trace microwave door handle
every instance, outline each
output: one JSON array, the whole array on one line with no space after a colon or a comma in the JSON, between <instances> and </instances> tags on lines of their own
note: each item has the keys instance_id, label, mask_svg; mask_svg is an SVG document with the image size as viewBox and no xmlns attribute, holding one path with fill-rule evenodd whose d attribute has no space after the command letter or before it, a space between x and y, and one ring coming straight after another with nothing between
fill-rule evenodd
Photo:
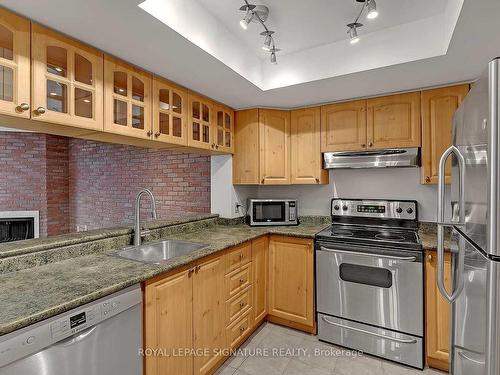
<instances>
[{"instance_id":1,"label":"microwave door handle","mask_svg":"<svg viewBox=\"0 0 500 375\"><path fill-rule=\"evenodd\" d=\"M444 284L444 227L449 226L462 226L465 222L465 191L464 187L465 179L465 160L457 147L451 145L443 154L440 159L438 177L438 198L437 217L438 221L437 234L437 285L439 290L443 297L451 303L455 301L462 291L464 286L463 273L464 263L465 241L462 235L460 234L458 254L458 263L456 269L456 281L452 283L452 294L448 292ZM445 196L445 170L447 160L453 153L456 157L458 162L459 178L459 223L446 223L444 218L445 212L444 208Z\"/></svg>"},{"instance_id":2,"label":"microwave door handle","mask_svg":"<svg viewBox=\"0 0 500 375\"><path fill-rule=\"evenodd\" d=\"M322 246L321 245L320 250L348 255L361 256L387 259L401 261L406 261L413 262L417 260L417 256L396 256L380 254L365 252L357 252L344 250L340 250L329 248Z\"/></svg>"}]
</instances>

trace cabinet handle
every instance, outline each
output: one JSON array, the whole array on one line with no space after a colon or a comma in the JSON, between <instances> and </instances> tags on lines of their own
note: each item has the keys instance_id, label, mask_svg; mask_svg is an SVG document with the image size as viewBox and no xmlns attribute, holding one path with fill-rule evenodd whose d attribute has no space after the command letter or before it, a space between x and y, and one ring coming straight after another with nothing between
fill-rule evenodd
<instances>
[{"instance_id":1,"label":"cabinet handle","mask_svg":"<svg viewBox=\"0 0 500 375\"><path fill-rule=\"evenodd\" d=\"M239 255L240 260L241 259L245 258L244 257L244 256L241 252Z\"/></svg>"},{"instance_id":2,"label":"cabinet handle","mask_svg":"<svg viewBox=\"0 0 500 375\"><path fill-rule=\"evenodd\" d=\"M195 272L198 273L201 268L200 264L199 266L198 264L195 268Z\"/></svg>"},{"instance_id":3,"label":"cabinet handle","mask_svg":"<svg viewBox=\"0 0 500 375\"><path fill-rule=\"evenodd\" d=\"M219 145L215 145L215 148L218 149L219 149Z\"/></svg>"},{"instance_id":4,"label":"cabinet handle","mask_svg":"<svg viewBox=\"0 0 500 375\"><path fill-rule=\"evenodd\" d=\"M29 104L25 103L21 103L17 108L19 112L20 111L21 112L29 110L30 108Z\"/></svg>"},{"instance_id":5,"label":"cabinet handle","mask_svg":"<svg viewBox=\"0 0 500 375\"><path fill-rule=\"evenodd\" d=\"M361 148L365 148L366 146L366 144L361 144L361 146L360 144Z\"/></svg>"},{"instance_id":6,"label":"cabinet handle","mask_svg":"<svg viewBox=\"0 0 500 375\"><path fill-rule=\"evenodd\" d=\"M146 133L149 138L153 133L152 131L151 131L149 131Z\"/></svg>"},{"instance_id":7,"label":"cabinet handle","mask_svg":"<svg viewBox=\"0 0 500 375\"><path fill-rule=\"evenodd\" d=\"M240 308L244 308L246 305L246 303L245 302L241 302L240 304Z\"/></svg>"},{"instance_id":8,"label":"cabinet handle","mask_svg":"<svg viewBox=\"0 0 500 375\"><path fill-rule=\"evenodd\" d=\"M432 261L433 259L432 253L431 255L430 253L427 257L429 261Z\"/></svg>"},{"instance_id":9,"label":"cabinet handle","mask_svg":"<svg viewBox=\"0 0 500 375\"><path fill-rule=\"evenodd\" d=\"M264 184L265 178L262 178L261 183L262 184Z\"/></svg>"},{"instance_id":10,"label":"cabinet handle","mask_svg":"<svg viewBox=\"0 0 500 375\"><path fill-rule=\"evenodd\" d=\"M316 183L319 184L320 182L319 178L315 178Z\"/></svg>"},{"instance_id":11,"label":"cabinet handle","mask_svg":"<svg viewBox=\"0 0 500 375\"><path fill-rule=\"evenodd\" d=\"M425 182L427 182L427 183L431 181L431 178L429 176L425 176Z\"/></svg>"},{"instance_id":12,"label":"cabinet handle","mask_svg":"<svg viewBox=\"0 0 500 375\"><path fill-rule=\"evenodd\" d=\"M45 113L46 112L45 108L40 106L41 107L36 108L34 112L36 113L34 114L40 115Z\"/></svg>"},{"instance_id":13,"label":"cabinet handle","mask_svg":"<svg viewBox=\"0 0 500 375\"><path fill-rule=\"evenodd\" d=\"M188 277L191 277L195 270L194 268L190 269L189 269L188 273Z\"/></svg>"},{"instance_id":14,"label":"cabinet handle","mask_svg":"<svg viewBox=\"0 0 500 375\"><path fill-rule=\"evenodd\" d=\"M370 141L368 144L368 147L372 147L373 145L372 141L371 143Z\"/></svg>"},{"instance_id":15,"label":"cabinet handle","mask_svg":"<svg viewBox=\"0 0 500 375\"><path fill-rule=\"evenodd\" d=\"M154 134L157 139L161 134L161 132L158 132Z\"/></svg>"}]
</instances>

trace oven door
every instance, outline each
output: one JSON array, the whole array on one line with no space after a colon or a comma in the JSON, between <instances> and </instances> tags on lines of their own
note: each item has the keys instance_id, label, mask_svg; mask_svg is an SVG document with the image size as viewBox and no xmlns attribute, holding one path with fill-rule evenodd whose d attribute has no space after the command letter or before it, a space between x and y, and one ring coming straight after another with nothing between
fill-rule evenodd
<instances>
[{"instance_id":1,"label":"oven door","mask_svg":"<svg viewBox=\"0 0 500 375\"><path fill-rule=\"evenodd\" d=\"M393 330L423 336L423 257L421 252L404 251L381 249L370 247L352 246L337 244L317 243L316 258L317 308L318 312Z\"/></svg>"},{"instance_id":2,"label":"oven door","mask_svg":"<svg viewBox=\"0 0 500 375\"><path fill-rule=\"evenodd\" d=\"M267 201L251 201L251 224L256 225L269 225L287 223L289 216L289 202L284 200L280 200L274 201L271 200Z\"/></svg>"}]
</instances>

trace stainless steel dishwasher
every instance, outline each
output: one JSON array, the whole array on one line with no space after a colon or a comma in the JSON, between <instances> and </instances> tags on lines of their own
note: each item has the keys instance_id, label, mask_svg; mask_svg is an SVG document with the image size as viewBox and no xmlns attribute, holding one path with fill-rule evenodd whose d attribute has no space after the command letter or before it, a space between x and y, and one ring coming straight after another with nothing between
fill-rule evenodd
<instances>
[{"instance_id":1,"label":"stainless steel dishwasher","mask_svg":"<svg viewBox=\"0 0 500 375\"><path fill-rule=\"evenodd\" d=\"M142 346L142 294L139 284L75 309L4 336L0 337L0 375L138 375L143 374L142 359L139 355L139 350Z\"/></svg>"}]
</instances>

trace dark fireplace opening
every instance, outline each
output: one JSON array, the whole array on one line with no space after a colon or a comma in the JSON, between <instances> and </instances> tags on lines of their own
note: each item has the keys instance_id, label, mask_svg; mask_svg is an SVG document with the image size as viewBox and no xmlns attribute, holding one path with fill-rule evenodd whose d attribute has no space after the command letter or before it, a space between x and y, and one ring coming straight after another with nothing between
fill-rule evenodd
<instances>
[{"instance_id":1,"label":"dark fireplace opening","mask_svg":"<svg viewBox=\"0 0 500 375\"><path fill-rule=\"evenodd\" d=\"M16 241L34 238L34 218L0 218L0 243Z\"/></svg>"}]
</instances>

